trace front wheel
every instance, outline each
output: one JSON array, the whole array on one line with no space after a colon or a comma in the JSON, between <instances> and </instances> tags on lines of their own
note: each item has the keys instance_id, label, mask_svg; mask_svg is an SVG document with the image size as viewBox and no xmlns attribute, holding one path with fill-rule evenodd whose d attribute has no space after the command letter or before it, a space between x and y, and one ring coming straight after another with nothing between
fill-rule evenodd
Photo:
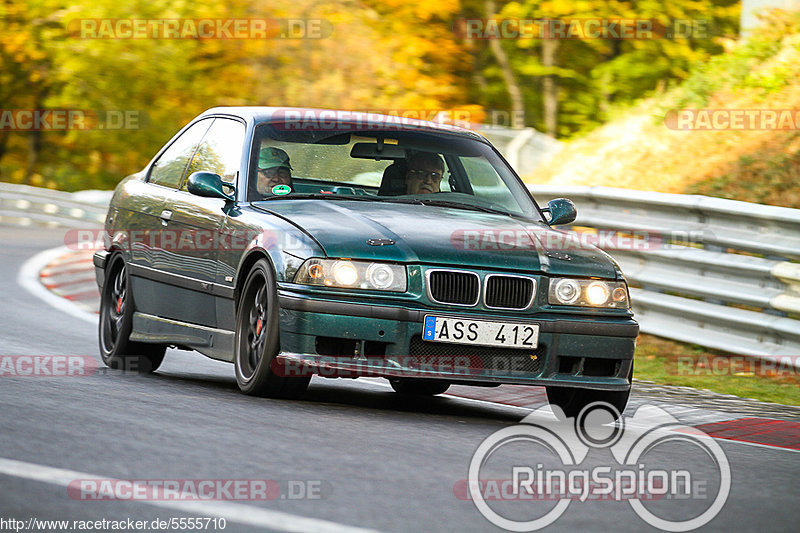
<instances>
[{"instance_id":1,"label":"front wheel","mask_svg":"<svg viewBox=\"0 0 800 533\"><path fill-rule=\"evenodd\" d=\"M131 292L127 266L121 254L117 253L111 257L105 271L105 278L102 291L99 321L99 346L102 360L108 366L114 369L133 370L143 373L150 373L156 370L162 362L166 351L166 345L135 342L129 339L132 329L134 304Z\"/></svg>"},{"instance_id":2,"label":"front wheel","mask_svg":"<svg viewBox=\"0 0 800 533\"><path fill-rule=\"evenodd\" d=\"M310 381L310 376L289 376L281 375L280 369L275 363L275 358L280 350L279 323L279 307L274 274L271 266L265 258L256 262L245 281L239 302L237 315L235 345L235 369L237 384L242 392L249 395L282 398L298 398L304 393Z\"/></svg>"},{"instance_id":3,"label":"front wheel","mask_svg":"<svg viewBox=\"0 0 800 533\"><path fill-rule=\"evenodd\" d=\"M546 390L548 401L551 405L556 405L563 411L565 416L569 418L576 418L585 407L596 402L602 402L611 405L614 409L609 411L617 420L626 407L630 394L630 387L623 391L609 391L547 386ZM628 376L628 382L632 384L633 366L632 360Z\"/></svg>"}]
</instances>

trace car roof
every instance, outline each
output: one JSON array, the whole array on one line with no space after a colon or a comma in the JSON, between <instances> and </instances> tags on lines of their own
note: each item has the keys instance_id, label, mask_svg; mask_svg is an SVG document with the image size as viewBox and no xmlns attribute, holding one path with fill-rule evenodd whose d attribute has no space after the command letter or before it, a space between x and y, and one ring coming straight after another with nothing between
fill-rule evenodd
<instances>
[{"instance_id":1,"label":"car roof","mask_svg":"<svg viewBox=\"0 0 800 533\"><path fill-rule=\"evenodd\" d=\"M355 128L361 128L379 130L383 128L390 132L394 127L407 128L428 133L438 133L451 134L470 138L488 143L483 136L473 131L450 124L363 111L357 111L294 107L240 106L227 106L208 109L197 118L213 115L230 115L237 116L246 120L251 119L255 124L272 123L283 120L290 120L297 121L305 127L312 126L316 123L324 123L319 129L323 129L333 123L346 127L351 125Z\"/></svg>"}]
</instances>

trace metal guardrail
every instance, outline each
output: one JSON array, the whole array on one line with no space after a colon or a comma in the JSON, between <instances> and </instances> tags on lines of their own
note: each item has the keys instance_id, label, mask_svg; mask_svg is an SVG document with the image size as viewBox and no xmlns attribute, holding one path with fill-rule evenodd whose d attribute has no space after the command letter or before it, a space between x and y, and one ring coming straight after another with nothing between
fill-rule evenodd
<instances>
[{"instance_id":1,"label":"metal guardrail","mask_svg":"<svg viewBox=\"0 0 800 533\"><path fill-rule=\"evenodd\" d=\"M800 210L790 209L707 197L656 193L597 187L570 187L530 186L540 203L556 197L568 197L578 206L578 218L573 226L591 228L627 238L645 237L645 246L619 246L620 240L598 238L597 243L617 260L631 285L631 296L635 312L644 332L742 355L769 358L800 355L800 263L792 261L800 259ZM36 224L57 227L77 227L96 226L103 223L110 191L70 193L0 182L0 222L24 225ZM800 357L795 357L785 362L796 366L800 363Z\"/></svg>"},{"instance_id":2,"label":"metal guardrail","mask_svg":"<svg viewBox=\"0 0 800 533\"><path fill-rule=\"evenodd\" d=\"M631 286L631 297L635 313L644 332L748 356L775 359L793 366L800 365L800 298L800 263L792 262L800 259L800 210L700 196L657 193L600 187L529 186L540 205L556 197L571 198L579 211L573 229L589 228L603 232L603 238L596 239L597 244L617 260Z\"/></svg>"},{"instance_id":3,"label":"metal guardrail","mask_svg":"<svg viewBox=\"0 0 800 533\"><path fill-rule=\"evenodd\" d=\"M102 225L105 219L110 193L100 192L95 198L84 193L72 193L9 183L0 183L0 222L23 226L40 225L51 227L75 227L86 228L88 223L92 226ZM97 201L87 201L91 198Z\"/></svg>"},{"instance_id":4,"label":"metal guardrail","mask_svg":"<svg viewBox=\"0 0 800 533\"><path fill-rule=\"evenodd\" d=\"M532 128L514 129L492 126L478 128L478 132L488 139L506 158L511 166L521 175L528 175L544 160L562 149L563 143Z\"/></svg>"}]
</instances>

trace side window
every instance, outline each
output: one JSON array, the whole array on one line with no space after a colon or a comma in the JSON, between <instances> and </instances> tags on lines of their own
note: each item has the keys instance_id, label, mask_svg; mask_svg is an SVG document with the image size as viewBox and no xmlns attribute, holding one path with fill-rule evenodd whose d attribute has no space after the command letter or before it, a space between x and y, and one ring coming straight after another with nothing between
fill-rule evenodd
<instances>
[{"instance_id":1,"label":"side window","mask_svg":"<svg viewBox=\"0 0 800 533\"><path fill-rule=\"evenodd\" d=\"M206 119L198 122L185 131L179 138L174 141L152 166L149 177L149 182L173 188L177 188L180 182L187 164L203 136L214 120Z\"/></svg>"},{"instance_id":2,"label":"side window","mask_svg":"<svg viewBox=\"0 0 800 533\"><path fill-rule=\"evenodd\" d=\"M207 171L215 173L221 176L223 181L227 183L233 183L240 168L242 152L245 134L245 125L232 119L217 118L202 141L189 164L186 174L187 177L198 171ZM185 180L181 188L186 189L187 184Z\"/></svg>"},{"instance_id":3,"label":"side window","mask_svg":"<svg viewBox=\"0 0 800 533\"><path fill-rule=\"evenodd\" d=\"M441 154L444 162L444 168L443 177L440 183L440 192L452 192L452 186L451 188L450 177L453 175L446 160L444 160L444 154Z\"/></svg>"}]
</instances>

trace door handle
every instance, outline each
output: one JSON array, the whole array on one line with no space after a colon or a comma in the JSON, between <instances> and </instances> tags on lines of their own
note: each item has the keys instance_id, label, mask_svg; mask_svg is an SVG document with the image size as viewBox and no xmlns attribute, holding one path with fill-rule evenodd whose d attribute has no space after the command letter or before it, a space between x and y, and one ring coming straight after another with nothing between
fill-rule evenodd
<instances>
[{"instance_id":1,"label":"door handle","mask_svg":"<svg viewBox=\"0 0 800 533\"><path fill-rule=\"evenodd\" d=\"M166 209L161 212L160 219L162 220L162 224L165 225L171 220L172 215L172 211Z\"/></svg>"}]
</instances>

